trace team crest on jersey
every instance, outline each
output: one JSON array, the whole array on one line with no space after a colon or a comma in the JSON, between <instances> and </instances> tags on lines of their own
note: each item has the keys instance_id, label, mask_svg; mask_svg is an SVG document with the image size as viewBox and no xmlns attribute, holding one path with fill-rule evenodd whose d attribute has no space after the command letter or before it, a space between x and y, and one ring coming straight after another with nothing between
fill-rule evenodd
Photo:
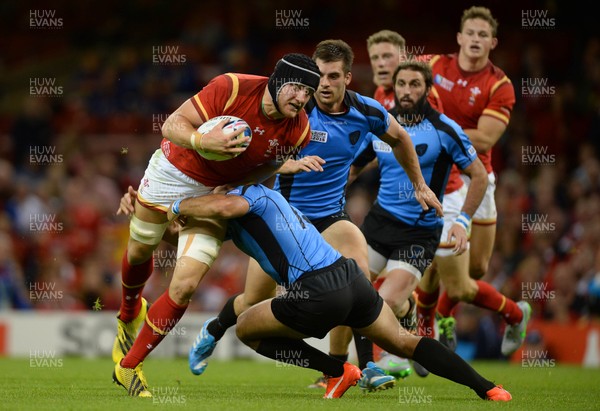
<instances>
[{"instance_id":1,"label":"team crest on jersey","mask_svg":"<svg viewBox=\"0 0 600 411\"><path fill-rule=\"evenodd\" d=\"M445 78L439 74L436 74L434 78L434 83L438 85L442 88L448 91L451 91L454 86L454 82Z\"/></svg>"},{"instance_id":2,"label":"team crest on jersey","mask_svg":"<svg viewBox=\"0 0 600 411\"><path fill-rule=\"evenodd\" d=\"M359 139L361 134L359 130L357 130L349 134L349 138L352 145L355 145L358 141Z\"/></svg>"},{"instance_id":3,"label":"team crest on jersey","mask_svg":"<svg viewBox=\"0 0 600 411\"><path fill-rule=\"evenodd\" d=\"M269 157L271 156L274 149L277 150L278 145L279 147L279 143L278 139L269 139L269 146L264 155L265 157Z\"/></svg>"},{"instance_id":4,"label":"team crest on jersey","mask_svg":"<svg viewBox=\"0 0 600 411\"><path fill-rule=\"evenodd\" d=\"M423 156L427 150L428 146L426 143L422 143L424 144L419 144L415 146L415 150L418 155L419 156Z\"/></svg>"},{"instance_id":5,"label":"team crest on jersey","mask_svg":"<svg viewBox=\"0 0 600 411\"><path fill-rule=\"evenodd\" d=\"M379 152L388 153L392 151L391 147L386 143L380 140L374 140L372 143L374 151Z\"/></svg>"},{"instance_id":6,"label":"team crest on jersey","mask_svg":"<svg viewBox=\"0 0 600 411\"><path fill-rule=\"evenodd\" d=\"M481 94L481 89L480 91L479 87L475 86L470 89L471 94L469 98L469 105L474 105L476 97Z\"/></svg>"},{"instance_id":7,"label":"team crest on jersey","mask_svg":"<svg viewBox=\"0 0 600 411\"><path fill-rule=\"evenodd\" d=\"M321 143L326 143L328 138L328 133L324 131L311 130L311 137L310 141L313 141Z\"/></svg>"}]
</instances>

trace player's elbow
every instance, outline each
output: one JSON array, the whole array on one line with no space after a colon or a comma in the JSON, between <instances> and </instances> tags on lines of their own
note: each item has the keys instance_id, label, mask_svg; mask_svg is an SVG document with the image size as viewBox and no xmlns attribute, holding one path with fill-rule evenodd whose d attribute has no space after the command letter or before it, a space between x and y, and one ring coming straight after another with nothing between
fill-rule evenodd
<instances>
[{"instance_id":1,"label":"player's elbow","mask_svg":"<svg viewBox=\"0 0 600 411\"><path fill-rule=\"evenodd\" d=\"M467 168L466 173L471 179L472 185L482 186L486 189L488 184L487 172L482 162L478 159L476 159L471 166Z\"/></svg>"},{"instance_id":2,"label":"player's elbow","mask_svg":"<svg viewBox=\"0 0 600 411\"><path fill-rule=\"evenodd\" d=\"M482 141L473 142L474 147L478 153L482 154L486 153L491 150L494 145L494 143L490 141L486 140L482 140Z\"/></svg>"},{"instance_id":3,"label":"player's elbow","mask_svg":"<svg viewBox=\"0 0 600 411\"><path fill-rule=\"evenodd\" d=\"M185 129L185 117L176 111L169 115L163 124L161 128L161 132L163 137L170 140L173 140L174 136L178 134L178 131Z\"/></svg>"},{"instance_id":4,"label":"player's elbow","mask_svg":"<svg viewBox=\"0 0 600 411\"><path fill-rule=\"evenodd\" d=\"M244 200L237 196L225 196L218 201L212 203L212 214L215 218L222 219L230 219L242 216L247 212L244 206Z\"/></svg>"},{"instance_id":5,"label":"player's elbow","mask_svg":"<svg viewBox=\"0 0 600 411\"><path fill-rule=\"evenodd\" d=\"M171 114L165 121L161 127L161 132L163 137L167 139L171 139L172 135L171 130L173 130L173 122L174 124L173 114Z\"/></svg>"}]
</instances>

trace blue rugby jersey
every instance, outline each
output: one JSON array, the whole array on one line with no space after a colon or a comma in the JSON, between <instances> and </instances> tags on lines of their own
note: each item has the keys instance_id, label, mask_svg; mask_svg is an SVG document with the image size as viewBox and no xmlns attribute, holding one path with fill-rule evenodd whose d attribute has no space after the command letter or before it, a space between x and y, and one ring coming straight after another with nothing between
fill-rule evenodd
<instances>
[{"instance_id":1,"label":"blue rugby jersey","mask_svg":"<svg viewBox=\"0 0 600 411\"><path fill-rule=\"evenodd\" d=\"M455 162L460 169L468 167L478 156L469 139L460 126L451 119L435 110L427 102L423 114L423 121L413 125L403 124L403 126L410 135L416 150L422 173L426 183L442 202L451 167ZM436 216L433 207L428 211L423 210L419 203L415 200L414 188L404 169L398 164L389 145L375 137L370 137L370 145L359 155L354 164L358 166L363 166L376 157L378 161L380 173L380 186L377 199L379 205L398 219L409 225L434 228L443 225L443 218ZM396 112L395 108L392 114Z\"/></svg>"},{"instance_id":2,"label":"blue rugby jersey","mask_svg":"<svg viewBox=\"0 0 600 411\"><path fill-rule=\"evenodd\" d=\"M263 270L279 284L292 284L305 273L328 267L342 256L326 242L317 230L302 213L288 203L281 194L262 185L253 185L235 188L227 195L240 195L248 201L250 208L246 215L228 221L228 235L234 242L239 249L258 261Z\"/></svg>"},{"instance_id":3,"label":"blue rugby jersey","mask_svg":"<svg viewBox=\"0 0 600 411\"><path fill-rule=\"evenodd\" d=\"M303 172L293 175L278 175L274 188L282 193L285 198L312 220L340 213L345 207L345 190L350 166L358 154L367 146L367 136L371 133L381 137L389 127L389 116L384 107L375 100L347 89L344 99L344 104L347 109L343 114L328 114L319 109L313 97L306 108L311 129L311 142L300 151L299 156L317 155L324 159L323 172Z\"/></svg>"}]
</instances>

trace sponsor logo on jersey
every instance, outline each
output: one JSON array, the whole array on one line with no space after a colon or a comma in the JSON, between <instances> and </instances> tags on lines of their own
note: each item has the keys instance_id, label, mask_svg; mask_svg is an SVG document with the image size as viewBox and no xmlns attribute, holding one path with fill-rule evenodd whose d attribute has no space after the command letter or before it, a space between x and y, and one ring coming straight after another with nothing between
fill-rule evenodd
<instances>
[{"instance_id":1,"label":"sponsor logo on jersey","mask_svg":"<svg viewBox=\"0 0 600 411\"><path fill-rule=\"evenodd\" d=\"M328 139L328 133L324 131L311 130L311 141L313 141L322 143L326 143Z\"/></svg>"},{"instance_id":2,"label":"sponsor logo on jersey","mask_svg":"<svg viewBox=\"0 0 600 411\"><path fill-rule=\"evenodd\" d=\"M388 153L392 151L392 148L386 143L382 141L378 140L377 141L373 141L373 148L375 152L379 152Z\"/></svg>"},{"instance_id":3,"label":"sponsor logo on jersey","mask_svg":"<svg viewBox=\"0 0 600 411\"><path fill-rule=\"evenodd\" d=\"M454 86L454 82L445 78L439 74L436 74L434 78L434 83L438 85L442 88L448 91L452 90Z\"/></svg>"}]
</instances>

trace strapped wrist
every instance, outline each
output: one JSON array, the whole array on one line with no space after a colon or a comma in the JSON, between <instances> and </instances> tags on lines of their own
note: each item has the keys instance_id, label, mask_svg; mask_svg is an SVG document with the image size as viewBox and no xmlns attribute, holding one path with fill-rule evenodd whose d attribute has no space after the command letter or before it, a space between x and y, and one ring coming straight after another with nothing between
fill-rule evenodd
<instances>
[{"instance_id":1,"label":"strapped wrist","mask_svg":"<svg viewBox=\"0 0 600 411\"><path fill-rule=\"evenodd\" d=\"M199 131L194 131L191 135L190 140L190 144L194 150L198 151L199 148L202 151L204 151L203 144L203 138L204 134L197 132ZM197 140L198 134L200 137L197 145Z\"/></svg>"},{"instance_id":2,"label":"strapped wrist","mask_svg":"<svg viewBox=\"0 0 600 411\"><path fill-rule=\"evenodd\" d=\"M172 213L177 216L180 214L180 204L182 200L183 199L179 199L172 203L171 208Z\"/></svg>"},{"instance_id":3,"label":"strapped wrist","mask_svg":"<svg viewBox=\"0 0 600 411\"><path fill-rule=\"evenodd\" d=\"M455 223L462 225L465 229L468 234L470 232L471 224L471 218L466 212L462 211L458 217L456 218Z\"/></svg>"}]
</instances>

